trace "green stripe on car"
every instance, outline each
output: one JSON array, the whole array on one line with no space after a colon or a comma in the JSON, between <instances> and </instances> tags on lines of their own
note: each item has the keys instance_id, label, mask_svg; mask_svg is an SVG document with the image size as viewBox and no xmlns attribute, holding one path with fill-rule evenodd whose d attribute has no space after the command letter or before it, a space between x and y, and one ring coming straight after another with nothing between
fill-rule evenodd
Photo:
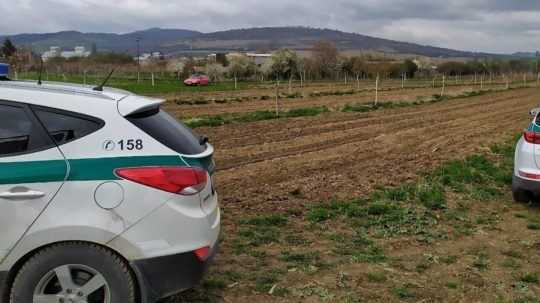
<instances>
[{"instance_id":1,"label":"green stripe on car","mask_svg":"<svg viewBox=\"0 0 540 303\"><path fill-rule=\"evenodd\" d=\"M68 160L70 167L70 172L67 181L119 180L119 178L113 173L117 168L155 166L187 166L180 156L140 156L138 157L126 157L104 158L82 159L74 159ZM51 160L48 161L14 162L6 163L0 163L0 184L44 183L47 182L61 182L65 180L66 164L65 160Z\"/></svg>"},{"instance_id":2,"label":"green stripe on car","mask_svg":"<svg viewBox=\"0 0 540 303\"><path fill-rule=\"evenodd\" d=\"M540 126L534 123L530 123L528 129L528 131L540 132Z\"/></svg>"}]
</instances>

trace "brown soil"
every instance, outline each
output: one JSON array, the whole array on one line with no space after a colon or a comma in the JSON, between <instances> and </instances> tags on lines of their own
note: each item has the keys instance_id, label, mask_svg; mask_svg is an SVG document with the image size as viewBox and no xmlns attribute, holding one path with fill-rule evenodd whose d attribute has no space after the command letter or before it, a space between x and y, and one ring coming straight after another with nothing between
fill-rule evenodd
<instances>
[{"instance_id":1,"label":"brown soil","mask_svg":"<svg viewBox=\"0 0 540 303\"><path fill-rule=\"evenodd\" d=\"M170 112L183 119L187 118L228 113L242 113L267 110L271 111L275 110L275 100L270 92L268 100L255 100L239 102L218 103L214 103L199 105L178 105L173 102L168 102L165 107ZM375 91L364 91L352 95L296 98L293 99L281 98L279 102L280 110L287 110L299 108L326 106L333 109L341 107L347 104L374 102L375 96ZM409 102L416 101L418 97L430 97L441 92L441 88L415 88L402 90L400 89L395 89L379 92L379 100L382 102ZM445 89L445 93L449 95L456 95L479 88L470 86L451 86ZM488 88L502 88L502 86L492 86ZM221 93L225 96L232 93ZM250 96L253 93L245 93Z\"/></svg>"},{"instance_id":2,"label":"brown soil","mask_svg":"<svg viewBox=\"0 0 540 303\"><path fill-rule=\"evenodd\" d=\"M488 95L422 106L358 114L331 113L321 117L277 120L246 124L237 124L214 128L203 128L196 131L209 136L217 151L216 158L218 169L217 180L225 207L264 210L291 206L289 192L299 189L305 196L307 201L322 200L337 196L352 197L368 193L374 186L396 185L416 177L418 173L433 167L441 161L466 155L500 139L503 135L518 133L526 124L529 109L537 105L540 94L535 88Z\"/></svg>"},{"instance_id":3,"label":"brown soil","mask_svg":"<svg viewBox=\"0 0 540 303\"><path fill-rule=\"evenodd\" d=\"M216 177L223 210L223 249L210 278L218 279L230 271L240 272L249 277L256 275L257 261L251 257L233 254L233 240L239 230L238 221L243 218L276 213L283 214L299 210L288 232L313 240L308 249L331 252L331 248L322 235L326 232L335 232L342 228L338 223L321 232L311 230L303 221L303 215L309 206L335 198L349 199L366 196L379 186L395 186L417 179L421 173L432 170L443 161L460 158L473 153L485 153L488 145L507 140L522 130L529 120L528 109L538 106L540 90L529 88L405 108L354 114L334 112L317 117L264 121L246 124L234 124L213 128L199 128L198 132L209 136L216 149L217 173ZM540 215L540 210L512 203L508 194L504 203L494 202L468 205L471 215L482 216L488 214L496 219L492 225L477 227L469 237L452 237L432 243L420 243L407 237L376 241L395 261L391 264L339 264L314 274L301 271L286 273L276 286L311 290L308 296L290 295L272 296L245 286L254 282L247 278L241 279L210 295L206 294L204 301L231 302L358 302L351 298L359 298L363 302L512 302L526 294L536 296L540 293L538 284L525 284L518 281L524 272L540 272L540 259L537 255L540 239L537 231L527 230L526 221L515 214ZM270 253L294 249L285 243L266 245L263 250ZM376 283L366 278L367 272L386 272L386 282ZM515 268L509 269L501 265L509 259L508 250L519 253ZM436 264L419 273L414 267L428 257ZM489 270L480 270L474 265L481 254L489 261ZM456 255L455 263L445 264L439 259ZM415 295L409 298L399 290L401 285ZM194 301L180 296L175 302ZM330 252L321 258L332 260ZM334 295L327 298L325 289ZM466 203L461 200L448 203Z\"/></svg>"}]
</instances>

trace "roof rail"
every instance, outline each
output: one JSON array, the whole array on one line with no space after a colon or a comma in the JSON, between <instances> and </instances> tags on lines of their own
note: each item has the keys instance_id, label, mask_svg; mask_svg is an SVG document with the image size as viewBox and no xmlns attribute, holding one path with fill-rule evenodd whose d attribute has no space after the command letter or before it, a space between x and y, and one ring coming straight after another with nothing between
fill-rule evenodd
<instances>
[{"instance_id":1,"label":"roof rail","mask_svg":"<svg viewBox=\"0 0 540 303\"><path fill-rule=\"evenodd\" d=\"M112 100L116 100L116 99L102 92L92 90L92 88L87 86L73 84L59 83L46 82L41 85L37 85L35 81L0 81L0 87L3 87L15 89L20 89L40 91L61 93L65 94L82 95L105 99Z\"/></svg>"}]
</instances>

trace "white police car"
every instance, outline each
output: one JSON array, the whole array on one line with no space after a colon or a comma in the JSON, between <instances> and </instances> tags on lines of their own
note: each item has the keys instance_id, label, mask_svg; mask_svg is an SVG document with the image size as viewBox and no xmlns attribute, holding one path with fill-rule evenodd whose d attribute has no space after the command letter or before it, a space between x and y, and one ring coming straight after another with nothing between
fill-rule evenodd
<instances>
[{"instance_id":1,"label":"white police car","mask_svg":"<svg viewBox=\"0 0 540 303\"><path fill-rule=\"evenodd\" d=\"M512 189L514 200L518 202L529 202L540 195L540 108L529 111L533 119L518 142L516 147L515 156Z\"/></svg>"},{"instance_id":2,"label":"white police car","mask_svg":"<svg viewBox=\"0 0 540 303\"><path fill-rule=\"evenodd\" d=\"M220 225L220 212L211 176L214 172L213 147L159 108L161 101L138 96L119 90L60 84L13 81L7 81L7 66L0 66L0 105L0 301L16 303L77 303L116 303L153 302L191 287L199 281L216 252Z\"/></svg>"}]
</instances>

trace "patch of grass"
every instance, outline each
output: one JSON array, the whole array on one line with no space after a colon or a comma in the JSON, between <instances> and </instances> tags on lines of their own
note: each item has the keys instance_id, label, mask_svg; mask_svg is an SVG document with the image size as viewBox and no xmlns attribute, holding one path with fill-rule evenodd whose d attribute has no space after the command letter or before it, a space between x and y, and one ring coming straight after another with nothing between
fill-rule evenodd
<instances>
[{"instance_id":1,"label":"patch of grass","mask_svg":"<svg viewBox=\"0 0 540 303\"><path fill-rule=\"evenodd\" d=\"M239 221L241 226L243 226L239 231L239 238L234 240L233 247L236 254L246 253L248 247L256 247L267 244L278 242L282 233L281 228L287 225L288 220L285 216L277 214L273 214L275 215L261 216Z\"/></svg>"},{"instance_id":2,"label":"patch of grass","mask_svg":"<svg viewBox=\"0 0 540 303\"><path fill-rule=\"evenodd\" d=\"M288 219L286 217L282 215L274 214L275 215L263 216L257 217L245 220L240 221L240 223L245 225L264 226L268 227L277 226L284 226L288 223Z\"/></svg>"},{"instance_id":3,"label":"patch of grass","mask_svg":"<svg viewBox=\"0 0 540 303\"><path fill-rule=\"evenodd\" d=\"M185 120L184 123L191 128L202 127L204 126L209 127L214 127L234 123L245 123L252 122L285 118L306 117L317 116L330 111L326 106L322 106L320 107L303 108L293 109L289 111L280 112L278 116L275 111L259 111L243 113L237 113L198 117Z\"/></svg>"},{"instance_id":4,"label":"patch of grass","mask_svg":"<svg viewBox=\"0 0 540 303\"><path fill-rule=\"evenodd\" d=\"M389 203L382 201L377 201L368 206L367 211L368 214L374 216L381 216L389 214L397 210L399 208L398 207Z\"/></svg>"},{"instance_id":5,"label":"patch of grass","mask_svg":"<svg viewBox=\"0 0 540 303\"><path fill-rule=\"evenodd\" d=\"M531 230L540 230L540 222L531 222L527 224L527 228Z\"/></svg>"},{"instance_id":6,"label":"patch of grass","mask_svg":"<svg viewBox=\"0 0 540 303\"><path fill-rule=\"evenodd\" d=\"M378 263L383 262L387 260L387 258L384 253L383 249L379 247L374 245L370 245L365 249L361 251L354 252L351 257L351 261L354 263Z\"/></svg>"},{"instance_id":7,"label":"patch of grass","mask_svg":"<svg viewBox=\"0 0 540 303\"><path fill-rule=\"evenodd\" d=\"M476 258L473 263L472 266L480 271L486 271L489 267L489 259L488 255L484 254L485 253L481 253L477 255Z\"/></svg>"},{"instance_id":8,"label":"patch of grass","mask_svg":"<svg viewBox=\"0 0 540 303\"><path fill-rule=\"evenodd\" d=\"M506 250L502 252L503 255L514 258L518 259L522 259L524 257L523 254L518 251L514 250Z\"/></svg>"},{"instance_id":9,"label":"patch of grass","mask_svg":"<svg viewBox=\"0 0 540 303\"><path fill-rule=\"evenodd\" d=\"M305 238L300 235L296 234L290 234L285 236L285 242L290 245L300 246L304 245L308 245L313 242Z\"/></svg>"},{"instance_id":10,"label":"patch of grass","mask_svg":"<svg viewBox=\"0 0 540 303\"><path fill-rule=\"evenodd\" d=\"M358 200L348 201L342 201L334 200L329 203L323 203L312 207L309 211L307 215L308 220L312 223L320 223L334 218L337 216L342 215L350 217L364 216L365 212L361 207L362 201Z\"/></svg>"},{"instance_id":11,"label":"patch of grass","mask_svg":"<svg viewBox=\"0 0 540 303\"><path fill-rule=\"evenodd\" d=\"M440 210L446 208L446 200L443 188L439 185L435 183L421 184L418 188L417 193L419 201L427 208L433 210Z\"/></svg>"},{"instance_id":12,"label":"patch of grass","mask_svg":"<svg viewBox=\"0 0 540 303\"><path fill-rule=\"evenodd\" d=\"M394 287L393 292L398 299L405 300L414 299L416 296L412 290L411 291L407 285L403 285L405 286L395 288Z\"/></svg>"},{"instance_id":13,"label":"patch of grass","mask_svg":"<svg viewBox=\"0 0 540 303\"><path fill-rule=\"evenodd\" d=\"M383 251L375 242L364 235L359 233L350 236L346 235L339 235L332 237L336 244L334 251L335 254L348 257L353 263L378 263L386 261L387 258Z\"/></svg>"},{"instance_id":14,"label":"patch of grass","mask_svg":"<svg viewBox=\"0 0 540 303\"><path fill-rule=\"evenodd\" d=\"M392 101L386 101L384 102L378 102L377 104L373 103L363 103L347 104L340 110L343 112L368 112L377 110L381 109L385 109L403 107L411 106L414 104L400 101L396 102Z\"/></svg>"},{"instance_id":15,"label":"patch of grass","mask_svg":"<svg viewBox=\"0 0 540 303\"><path fill-rule=\"evenodd\" d=\"M506 258L501 264L502 267L513 269L517 269L521 267L521 266L516 260L511 258Z\"/></svg>"},{"instance_id":16,"label":"patch of grass","mask_svg":"<svg viewBox=\"0 0 540 303\"><path fill-rule=\"evenodd\" d=\"M454 289L452 290L458 289L459 285L457 282L450 281L446 283L445 286L450 289Z\"/></svg>"},{"instance_id":17,"label":"patch of grass","mask_svg":"<svg viewBox=\"0 0 540 303\"><path fill-rule=\"evenodd\" d=\"M386 281L387 280L386 273L384 272L371 272L367 273L367 278L369 282L377 283L381 283Z\"/></svg>"},{"instance_id":18,"label":"patch of grass","mask_svg":"<svg viewBox=\"0 0 540 303\"><path fill-rule=\"evenodd\" d=\"M525 274L521 276L520 281L525 283L534 284L539 284L540 282L540 273L525 273Z\"/></svg>"},{"instance_id":19,"label":"patch of grass","mask_svg":"<svg viewBox=\"0 0 540 303\"><path fill-rule=\"evenodd\" d=\"M255 278L255 290L261 293L265 293L269 292L272 287L279 281L278 277L282 274L281 273L274 271L268 271L263 273L262 273Z\"/></svg>"},{"instance_id":20,"label":"patch of grass","mask_svg":"<svg viewBox=\"0 0 540 303\"><path fill-rule=\"evenodd\" d=\"M255 258L262 259L264 259L268 257L268 254L264 251L257 250L253 250L249 252L249 255Z\"/></svg>"},{"instance_id":21,"label":"patch of grass","mask_svg":"<svg viewBox=\"0 0 540 303\"><path fill-rule=\"evenodd\" d=\"M280 260L287 263L298 266L306 266L313 265L320 260L320 254L317 252L302 252L304 253L286 251L282 251L280 256Z\"/></svg>"},{"instance_id":22,"label":"patch of grass","mask_svg":"<svg viewBox=\"0 0 540 303\"><path fill-rule=\"evenodd\" d=\"M276 286L272 294L274 296L283 298L289 296L291 292L288 288L284 287Z\"/></svg>"},{"instance_id":23,"label":"patch of grass","mask_svg":"<svg viewBox=\"0 0 540 303\"><path fill-rule=\"evenodd\" d=\"M449 265L457 263L458 257L454 255L450 255L448 256L443 256L438 259L445 264Z\"/></svg>"},{"instance_id":24,"label":"patch of grass","mask_svg":"<svg viewBox=\"0 0 540 303\"><path fill-rule=\"evenodd\" d=\"M246 240L246 244L249 246L256 247L266 244L274 243L279 241L279 237L281 233L280 229L274 228L244 228L239 231L240 237Z\"/></svg>"}]
</instances>

